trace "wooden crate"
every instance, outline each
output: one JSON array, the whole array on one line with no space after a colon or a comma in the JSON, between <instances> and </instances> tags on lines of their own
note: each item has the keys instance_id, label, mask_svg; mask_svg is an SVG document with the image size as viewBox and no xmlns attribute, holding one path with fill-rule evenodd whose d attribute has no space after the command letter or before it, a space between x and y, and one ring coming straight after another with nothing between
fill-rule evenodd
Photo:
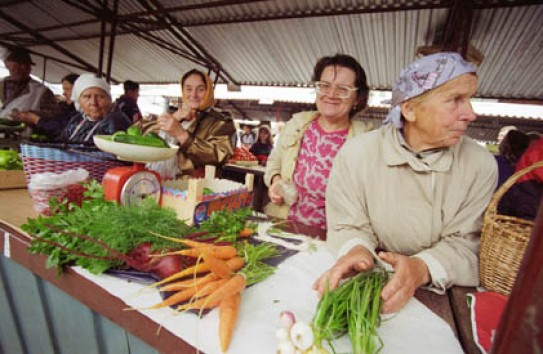
<instances>
[{"instance_id":1,"label":"wooden crate","mask_svg":"<svg viewBox=\"0 0 543 354\"><path fill-rule=\"evenodd\" d=\"M5 189L26 188L27 185L25 175L23 170L7 170L5 171L0 171L0 189Z\"/></svg>"},{"instance_id":2,"label":"wooden crate","mask_svg":"<svg viewBox=\"0 0 543 354\"><path fill-rule=\"evenodd\" d=\"M163 183L162 206L171 208L175 210L179 219L183 220L188 224L197 224L206 219L210 216L212 212L225 209L230 210L235 210L244 207L251 206L253 201L253 191L254 175L247 173L245 184L238 183L232 181L214 178L216 169L212 166L206 166L205 178L194 178L187 180L168 181ZM209 196L204 196L204 187L211 188L216 194ZM177 193L170 193L173 189ZM231 190L223 194L220 193Z\"/></svg>"}]
</instances>

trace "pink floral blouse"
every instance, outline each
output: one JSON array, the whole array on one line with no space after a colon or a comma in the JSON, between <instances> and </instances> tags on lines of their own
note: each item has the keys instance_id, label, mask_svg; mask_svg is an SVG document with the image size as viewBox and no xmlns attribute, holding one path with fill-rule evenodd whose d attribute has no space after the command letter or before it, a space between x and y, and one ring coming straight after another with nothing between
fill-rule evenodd
<instances>
[{"instance_id":1,"label":"pink floral blouse","mask_svg":"<svg viewBox=\"0 0 543 354\"><path fill-rule=\"evenodd\" d=\"M295 203L291 206L288 219L300 222L307 225L317 226L323 229L326 229L325 200L325 195L327 182L334 159L338 151L347 139L348 129L331 132L325 132L315 119L309 126L303 137L293 177L294 183L298 191L298 197Z\"/></svg>"}]
</instances>

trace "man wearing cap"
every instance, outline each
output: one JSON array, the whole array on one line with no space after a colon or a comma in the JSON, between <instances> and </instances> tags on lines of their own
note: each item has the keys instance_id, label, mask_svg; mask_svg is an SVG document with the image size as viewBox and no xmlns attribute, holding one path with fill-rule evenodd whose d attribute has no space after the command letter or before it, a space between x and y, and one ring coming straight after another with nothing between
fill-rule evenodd
<instances>
[{"instance_id":1,"label":"man wearing cap","mask_svg":"<svg viewBox=\"0 0 543 354\"><path fill-rule=\"evenodd\" d=\"M406 304L420 286L441 294L452 285L477 286L479 282L478 271L478 248L483 215L497 184L497 166L491 154L473 140L464 135L469 124L476 119L469 100L477 90L476 70L457 53L437 53L417 60L404 69L393 88L391 110L384 125L379 129L356 137L346 143L337 155L331 172L326 194L327 231L327 247L338 256L337 262L315 282L314 288L322 295L328 283L331 289L336 288L341 279L358 272L370 270L376 264L389 266L395 271L380 295L384 301L382 309L385 313L396 312Z\"/></svg>"},{"instance_id":2,"label":"man wearing cap","mask_svg":"<svg viewBox=\"0 0 543 354\"><path fill-rule=\"evenodd\" d=\"M52 117L60 114L60 109L52 91L45 86L30 77L31 67L33 63L29 54L26 50L20 49L13 49L4 60L5 67L8 69L10 75L6 78L0 81L0 117L9 119L20 120L19 116L31 111L36 113L42 117Z\"/></svg>"}]
</instances>

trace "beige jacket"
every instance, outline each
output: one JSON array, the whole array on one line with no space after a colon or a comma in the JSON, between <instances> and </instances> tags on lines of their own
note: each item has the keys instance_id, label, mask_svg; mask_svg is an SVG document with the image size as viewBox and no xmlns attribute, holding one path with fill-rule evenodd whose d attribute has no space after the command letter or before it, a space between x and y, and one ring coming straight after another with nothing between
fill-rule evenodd
<instances>
[{"instance_id":1,"label":"beige jacket","mask_svg":"<svg viewBox=\"0 0 543 354\"><path fill-rule=\"evenodd\" d=\"M283 131L280 135L279 140L268 158L266 170L264 177L265 184L270 187L272 178L276 175L280 175L282 179L291 182L294 173L303 135L311 122L318 117L318 112L314 111L296 113L286 124ZM265 213L271 216L286 219L290 208L287 204L279 205L269 203L265 208ZM347 139L372 129L372 124L367 122L352 119L347 138Z\"/></svg>"},{"instance_id":2,"label":"beige jacket","mask_svg":"<svg viewBox=\"0 0 543 354\"><path fill-rule=\"evenodd\" d=\"M470 138L464 137L454 146L421 158L406 149L403 138L397 129L391 124L352 140L345 144L336 157L327 188L326 203L328 233L326 245L340 256L356 245L362 245L371 250L379 248L423 259L428 266L432 281L432 289L441 293L450 285L474 286L478 284L478 253L482 217L497 184L497 165L492 155Z\"/></svg>"}]
</instances>

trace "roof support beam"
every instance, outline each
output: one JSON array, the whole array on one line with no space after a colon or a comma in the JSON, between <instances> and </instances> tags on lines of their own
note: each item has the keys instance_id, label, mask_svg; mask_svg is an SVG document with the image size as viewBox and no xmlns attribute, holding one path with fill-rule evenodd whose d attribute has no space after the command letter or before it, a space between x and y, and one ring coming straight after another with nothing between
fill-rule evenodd
<instances>
[{"instance_id":1,"label":"roof support beam","mask_svg":"<svg viewBox=\"0 0 543 354\"><path fill-rule=\"evenodd\" d=\"M0 18L1 18L31 35L41 42L51 47L82 65L89 71L97 71L96 67L79 57L75 55L63 47L59 45L55 42L45 37L38 32L25 25L6 13L0 9Z\"/></svg>"}]
</instances>

